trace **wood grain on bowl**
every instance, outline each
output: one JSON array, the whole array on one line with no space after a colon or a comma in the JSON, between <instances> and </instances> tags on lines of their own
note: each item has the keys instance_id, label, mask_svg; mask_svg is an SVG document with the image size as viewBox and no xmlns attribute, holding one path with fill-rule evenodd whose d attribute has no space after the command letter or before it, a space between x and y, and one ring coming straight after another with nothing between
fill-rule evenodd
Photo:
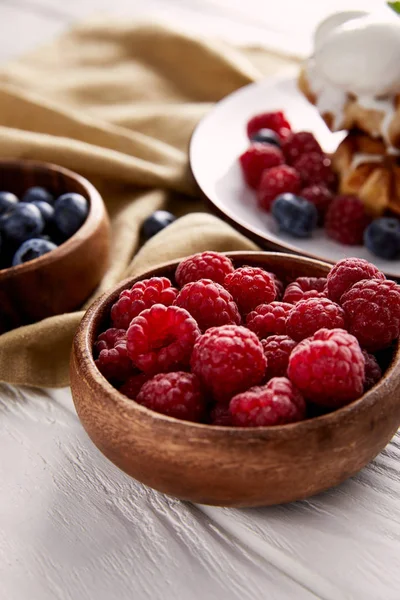
<instances>
[{"instance_id":1,"label":"wood grain on bowl","mask_svg":"<svg viewBox=\"0 0 400 600\"><path fill-rule=\"evenodd\" d=\"M24 324L79 308L95 289L107 268L109 249L109 220L101 196L94 187L84 178L71 171L55 165L21 160L0 160L0 189L11 191L20 197L27 188L34 186L44 186L56 197L67 192L75 192L83 195L89 202L89 213L85 222L73 236L53 251L16 267L0 270L0 333Z\"/></svg>"},{"instance_id":2,"label":"wood grain on bowl","mask_svg":"<svg viewBox=\"0 0 400 600\"><path fill-rule=\"evenodd\" d=\"M396 346L391 365L379 383L360 399L332 413L298 423L283 426L246 429L201 425L178 420L150 411L119 393L97 370L92 354L94 340L107 324L110 308L121 291L133 285L138 279L123 282L114 291L97 300L87 312L76 334L71 357L71 384L74 401L81 422L94 443L117 466L136 479L160 491L184 500L207 504L242 507L283 503L308 497L340 483L360 470L380 452L396 432L400 422L400 353ZM251 253L228 253L236 266L249 265L265 267L287 281L300 276L326 276L330 267L324 263L290 255L255 252ZM140 279L162 275L173 277L177 263L170 263L142 275Z\"/></svg>"}]
</instances>

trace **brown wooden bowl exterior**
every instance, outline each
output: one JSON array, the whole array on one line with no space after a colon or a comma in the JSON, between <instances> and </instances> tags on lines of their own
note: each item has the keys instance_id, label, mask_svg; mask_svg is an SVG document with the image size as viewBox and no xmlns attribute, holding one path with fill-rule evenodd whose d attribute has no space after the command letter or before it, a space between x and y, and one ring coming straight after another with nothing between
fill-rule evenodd
<instances>
[{"instance_id":1,"label":"brown wooden bowl exterior","mask_svg":"<svg viewBox=\"0 0 400 600\"><path fill-rule=\"evenodd\" d=\"M400 422L400 353L397 348L391 365L379 384L357 401L332 413L295 424L268 428L238 429L189 423L155 413L128 399L109 384L96 368L92 354L93 343L97 335L107 324L110 307L121 291L135 283L136 279L123 282L110 294L105 295L93 304L86 314L76 334L71 357L71 384L74 401L81 422L94 443L117 466L136 479L160 491L184 500L215 505L243 507L284 503L308 497L340 483L360 470L382 450L396 432ZM251 253L228 253L237 267L244 264L261 266L288 280L301 275L325 276L330 268L327 264L291 255L255 252ZM163 275L173 277L177 263L170 263L145 274L138 279Z\"/></svg>"},{"instance_id":2,"label":"brown wooden bowl exterior","mask_svg":"<svg viewBox=\"0 0 400 600\"><path fill-rule=\"evenodd\" d=\"M93 186L84 178L67 169L55 165L21 160L0 160L0 189L11 191L20 197L27 188L34 186L42 186L47 188L56 196L69 192L75 192L83 195L89 202L89 214L84 224L74 235L55 250L39 258L18 266L0 270L0 333L16 327L79 308L96 288L105 272L108 261L110 224L101 196Z\"/></svg>"}]
</instances>

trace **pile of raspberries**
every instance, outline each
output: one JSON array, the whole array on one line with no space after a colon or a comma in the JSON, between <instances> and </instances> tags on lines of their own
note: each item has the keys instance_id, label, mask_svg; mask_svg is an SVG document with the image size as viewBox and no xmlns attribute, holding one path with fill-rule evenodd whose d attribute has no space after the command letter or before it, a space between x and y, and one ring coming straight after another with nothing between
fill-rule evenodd
<instances>
[{"instance_id":1,"label":"pile of raspberries","mask_svg":"<svg viewBox=\"0 0 400 600\"><path fill-rule=\"evenodd\" d=\"M376 267L362 259L346 258L333 267L326 278L300 277L290 282L282 282L275 274L254 266L235 266L227 256L214 252L203 252L182 260L176 270L173 282L165 277L154 277L135 283L131 289L123 290L111 309L109 329L100 334L94 346L95 363L102 375L124 395L149 409L177 418L211 425L249 427L280 425L299 421L343 406L355 400L378 382L382 375L380 356L395 343L400 333L400 286L383 275Z\"/></svg>"}]
</instances>

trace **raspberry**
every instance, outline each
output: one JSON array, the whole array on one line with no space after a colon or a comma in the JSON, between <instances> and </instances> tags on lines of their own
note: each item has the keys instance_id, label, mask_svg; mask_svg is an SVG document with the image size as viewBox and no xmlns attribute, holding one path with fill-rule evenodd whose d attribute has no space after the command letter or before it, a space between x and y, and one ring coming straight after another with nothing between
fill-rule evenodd
<instances>
[{"instance_id":1,"label":"raspberry","mask_svg":"<svg viewBox=\"0 0 400 600\"><path fill-rule=\"evenodd\" d=\"M338 305L326 298L310 298L305 300L301 300L293 306L287 321L287 334L296 341L300 341L311 336L320 329L341 329L345 327L345 315L343 309Z\"/></svg>"},{"instance_id":2,"label":"raspberry","mask_svg":"<svg viewBox=\"0 0 400 600\"><path fill-rule=\"evenodd\" d=\"M289 136L291 131L291 127L284 114L281 110L274 112L267 112L256 115L247 122L247 134L250 140L253 135L262 129L269 129L278 133L282 140Z\"/></svg>"},{"instance_id":3,"label":"raspberry","mask_svg":"<svg viewBox=\"0 0 400 600\"><path fill-rule=\"evenodd\" d=\"M332 202L327 212L325 222L325 229L328 236L336 241L346 245L362 245L364 232L371 219L367 214L364 206L362 202L358 197L349 195L342 195L335 198Z\"/></svg>"},{"instance_id":4,"label":"raspberry","mask_svg":"<svg viewBox=\"0 0 400 600\"><path fill-rule=\"evenodd\" d=\"M385 275L377 269L374 265L363 259L350 257L352 258L346 258L336 263L330 271L327 277L327 286L326 288L328 297L335 302L339 303L343 294L359 281L365 279L376 279L385 280Z\"/></svg>"},{"instance_id":5,"label":"raspberry","mask_svg":"<svg viewBox=\"0 0 400 600\"><path fill-rule=\"evenodd\" d=\"M150 376L144 373L133 375L127 379L123 385L119 389L120 392L125 395L129 398L135 400L140 391L140 390L144 383L148 381Z\"/></svg>"},{"instance_id":6,"label":"raspberry","mask_svg":"<svg viewBox=\"0 0 400 600\"><path fill-rule=\"evenodd\" d=\"M133 364L127 354L126 331L122 329L111 328L100 334L94 345L94 350L98 357L95 362L97 367L106 379L112 381L123 381L133 373Z\"/></svg>"},{"instance_id":7,"label":"raspberry","mask_svg":"<svg viewBox=\"0 0 400 600\"><path fill-rule=\"evenodd\" d=\"M297 343L287 335L273 335L261 341L264 350L264 354L267 360L266 378L269 379L276 377L286 376L289 359L292 350L296 347Z\"/></svg>"},{"instance_id":8,"label":"raspberry","mask_svg":"<svg viewBox=\"0 0 400 600\"><path fill-rule=\"evenodd\" d=\"M382 372L380 367L375 357L364 350L363 354L365 361L365 370L364 393L370 389L380 380L382 376Z\"/></svg>"},{"instance_id":9,"label":"raspberry","mask_svg":"<svg viewBox=\"0 0 400 600\"><path fill-rule=\"evenodd\" d=\"M332 202L334 197L332 193L325 185L321 184L313 184L303 189L300 194L301 196L313 204L314 204L317 210L319 219L319 223L322 224L324 220L325 215L329 207Z\"/></svg>"},{"instance_id":10,"label":"raspberry","mask_svg":"<svg viewBox=\"0 0 400 600\"><path fill-rule=\"evenodd\" d=\"M249 186L255 189L257 188L260 182L263 172L268 169L282 164L285 161L283 155L280 149L274 146L258 143L253 143L240 157L240 162L244 179Z\"/></svg>"},{"instance_id":11,"label":"raspberry","mask_svg":"<svg viewBox=\"0 0 400 600\"><path fill-rule=\"evenodd\" d=\"M373 352L388 347L400 334L400 287L396 282L389 280L370 279L357 282L346 292L341 296L341 303L346 316L350 333L356 337L362 347L369 351Z\"/></svg>"},{"instance_id":12,"label":"raspberry","mask_svg":"<svg viewBox=\"0 0 400 600\"><path fill-rule=\"evenodd\" d=\"M274 200L277 196L283 193L288 192L296 194L301 190L301 180L299 175L296 170L289 166L285 165L280 166L274 167L264 172L261 179L258 190L257 195L259 206L265 210L269 211Z\"/></svg>"},{"instance_id":13,"label":"raspberry","mask_svg":"<svg viewBox=\"0 0 400 600\"><path fill-rule=\"evenodd\" d=\"M302 131L300 132L294 133L283 141L281 147L287 163L292 165L301 155L315 152L322 155L323 153L321 147L311 132Z\"/></svg>"},{"instance_id":14,"label":"raspberry","mask_svg":"<svg viewBox=\"0 0 400 600\"><path fill-rule=\"evenodd\" d=\"M356 338L342 329L321 329L312 337L302 341L292 352L289 359L288 376L304 395L308 399L319 405L334 408L342 406L356 399L362 395L365 375L364 357Z\"/></svg>"},{"instance_id":15,"label":"raspberry","mask_svg":"<svg viewBox=\"0 0 400 600\"><path fill-rule=\"evenodd\" d=\"M194 347L191 362L192 370L211 393L217 401L228 401L232 396L260 383L264 375L266 365L266 361L261 343L255 334L244 327L231 325L224 326L210 329L200 337Z\"/></svg>"},{"instance_id":16,"label":"raspberry","mask_svg":"<svg viewBox=\"0 0 400 600\"><path fill-rule=\"evenodd\" d=\"M223 426L233 426L231 414L229 410L229 404L221 403L217 403L211 411L210 418L212 425Z\"/></svg>"},{"instance_id":17,"label":"raspberry","mask_svg":"<svg viewBox=\"0 0 400 600\"><path fill-rule=\"evenodd\" d=\"M256 309L247 315L246 326L252 331L261 339L265 338L272 334L277 335L282 335L286 334L287 320L289 314L293 307L292 305L284 302L275 301L269 304L262 304L256 307Z\"/></svg>"},{"instance_id":18,"label":"raspberry","mask_svg":"<svg viewBox=\"0 0 400 600\"><path fill-rule=\"evenodd\" d=\"M336 178L331 166L331 160L326 156L318 152L312 152L301 156L293 163L293 166L300 175L304 187L316 184L324 184L329 188L333 188L336 182Z\"/></svg>"},{"instance_id":19,"label":"raspberry","mask_svg":"<svg viewBox=\"0 0 400 600\"><path fill-rule=\"evenodd\" d=\"M149 409L165 415L179 419L196 422L200 422L204 416L206 403L201 391L199 382L196 376L190 373L183 372L161 373L144 383L137 397L137 402Z\"/></svg>"},{"instance_id":20,"label":"raspberry","mask_svg":"<svg viewBox=\"0 0 400 600\"><path fill-rule=\"evenodd\" d=\"M175 278L179 286L182 287L186 284L201 279L209 279L219 284L223 285L224 281L226 275L234 271L233 265L230 259L223 254L217 252L207 251L187 257L181 261L176 270Z\"/></svg>"},{"instance_id":21,"label":"raspberry","mask_svg":"<svg viewBox=\"0 0 400 600\"><path fill-rule=\"evenodd\" d=\"M304 419L306 407L305 402L301 394L286 377L275 377L268 382L265 386L259 387L254 387L232 398L229 406L232 417L233 424L240 427L256 427L282 425L299 421Z\"/></svg>"},{"instance_id":22,"label":"raspberry","mask_svg":"<svg viewBox=\"0 0 400 600\"><path fill-rule=\"evenodd\" d=\"M308 277L299 277L288 285L283 296L283 301L292 304L294 304L301 300L313 297L324 297L327 280L326 278Z\"/></svg>"},{"instance_id":23,"label":"raspberry","mask_svg":"<svg viewBox=\"0 0 400 600\"><path fill-rule=\"evenodd\" d=\"M276 299L278 299L282 297L284 290L284 284L274 273L266 271L274 279L276 290Z\"/></svg>"},{"instance_id":24,"label":"raspberry","mask_svg":"<svg viewBox=\"0 0 400 600\"><path fill-rule=\"evenodd\" d=\"M201 330L204 331L212 327L228 324L241 324L241 318L237 306L229 292L220 285L208 279L202 279L198 281L188 283L182 289L175 300L174 305L186 309L197 322Z\"/></svg>"},{"instance_id":25,"label":"raspberry","mask_svg":"<svg viewBox=\"0 0 400 600\"><path fill-rule=\"evenodd\" d=\"M276 298L277 290L274 278L269 273L258 267L253 267L245 266L235 270L234 272L226 276L224 284L225 288L229 291L239 308L240 312L244 315L255 309L258 305L271 302Z\"/></svg>"},{"instance_id":26,"label":"raspberry","mask_svg":"<svg viewBox=\"0 0 400 600\"><path fill-rule=\"evenodd\" d=\"M154 277L137 282L130 290L123 290L118 299L113 305L111 309L111 318L114 326L126 330L133 318L140 314L144 310L149 308L155 304L162 304L169 307L174 301L178 292L172 285L169 279L164 277Z\"/></svg>"},{"instance_id":27,"label":"raspberry","mask_svg":"<svg viewBox=\"0 0 400 600\"><path fill-rule=\"evenodd\" d=\"M186 310L175 306L166 307L160 304L156 304L133 319L127 332L127 347L128 355L136 366L141 370L147 373L154 373L181 369L189 365L193 346L200 335L200 331L196 322Z\"/></svg>"}]
</instances>

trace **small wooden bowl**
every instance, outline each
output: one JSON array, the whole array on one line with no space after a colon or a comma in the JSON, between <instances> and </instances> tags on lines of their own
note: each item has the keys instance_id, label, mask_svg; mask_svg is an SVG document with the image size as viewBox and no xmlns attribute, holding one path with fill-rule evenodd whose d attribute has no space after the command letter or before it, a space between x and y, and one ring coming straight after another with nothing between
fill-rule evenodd
<instances>
[{"instance_id":1,"label":"small wooden bowl","mask_svg":"<svg viewBox=\"0 0 400 600\"><path fill-rule=\"evenodd\" d=\"M107 267L109 248L109 220L101 197L93 185L84 178L71 171L55 165L24 160L0 160L0 189L14 192L19 198L30 186L43 186L57 196L67 192L81 193L89 202L89 213L83 225L74 235L55 250L38 258L18 266L0 270L0 333L50 316L78 309L95 289L100 281Z\"/></svg>"},{"instance_id":2,"label":"small wooden bowl","mask_svg":"<svg viewBox=\"0 0 400 600\"><path fill-rule=\"evenodd\" d=\"M167 417L144 408L117 391L97 370L92 355L93 344L97 335L108 325L110 307L121 291L138 281L134 279L125 282L93 304L86 314L76 334L71 359L71 384L74 401L81 422L94 443L117 466L136 479L160 491L181 499L206 504L241 507L284 503L308 497L340 483L360 470L382 450L396 432L400 422L400 351L396 348L391 365L380 382L360 399L332 413L294 424L267 428L244 429L196 424ZM324 263L291 255L270 253L234 253L228 253L236 266L247 265L260 266L272 271L287 281L300 276L326 276L330 266ZM139 277L162 276L173 277L177 262L160 267Z\"/></svg>"}]
</instances>

